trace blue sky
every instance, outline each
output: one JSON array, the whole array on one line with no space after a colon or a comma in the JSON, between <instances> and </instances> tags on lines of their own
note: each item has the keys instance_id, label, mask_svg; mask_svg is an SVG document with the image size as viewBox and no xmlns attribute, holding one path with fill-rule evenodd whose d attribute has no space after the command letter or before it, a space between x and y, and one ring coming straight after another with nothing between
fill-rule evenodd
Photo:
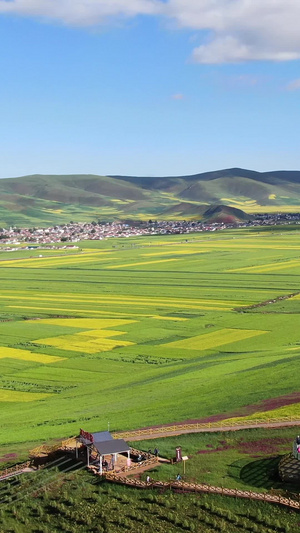
<instances>
[{"instance_id":1,"label":"blue sky","mask_svg":"<svg viewBox=\"0 0 300 533\"><path fill-rule=\"evenodd\" d=\"M40 173L62 174L81 173L141 175L183 175L236 166L258 170L300 169L299 130L300 116L300 40L297 24L300 14L300 8L288 0L265 0L264 7L256 0L252 0L251 11L246 0L136 0L0 0L0 140L0 178Z\"/></svg>"}]
</instances>

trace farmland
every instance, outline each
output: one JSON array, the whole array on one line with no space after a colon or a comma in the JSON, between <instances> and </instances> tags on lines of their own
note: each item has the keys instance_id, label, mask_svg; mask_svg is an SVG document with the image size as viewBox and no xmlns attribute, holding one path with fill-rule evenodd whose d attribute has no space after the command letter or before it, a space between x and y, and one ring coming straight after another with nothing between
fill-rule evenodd
<instances>
[{"instance_id":1,"label":"farmland","mask_svg":"<svg viewBox=\"0 0 300 533\"><path fill-rule=\"evenodd\" d=\"M264 416L300 415L298 368L300 353L299 317L300 231L257 231L244 229L185 236L148 237L81 242L79 250L39 257L41 251L2 253L0 264L0 403L1 444L5 453L12 445L30 448L37 442L75 434L81 426L91 431L110 429L120 430L191 419L204 420L216 415L232 418Z\"/></svg>"}]
</instances>

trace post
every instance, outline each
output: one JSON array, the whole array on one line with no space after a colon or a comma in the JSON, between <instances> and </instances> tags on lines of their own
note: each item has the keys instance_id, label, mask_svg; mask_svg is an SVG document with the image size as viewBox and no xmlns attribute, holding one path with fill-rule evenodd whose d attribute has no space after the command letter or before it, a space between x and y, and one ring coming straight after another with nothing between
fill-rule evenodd
<instances>
[{"instance_id":1,"label":"post","mask_svg":"<svg viewBox=\"0 0 300 533\"><path fill-rule=\"evenodd\" d=\"M78 442L76 438L76 442L75 455L76 459L78 459Z\"/></svg>"},{"instance_id":2,"label":"post","mask_svg":"<svg viewBox=\"0 0 300 533\"><path fill-rule=\"evenodd\" d=\"M87 451L87 465L89 468L89 447L88 446L86 447Z\"/></svg>"},{"instance_id":3,"label":"post","mask_svg":"<svg viewBox=\"0 0 300 533\"><path fill-rule=\"evenodd\" d=\"M101 477L102 475L102 455L100 455L99 462L99 470Z\"/></svg>"},{"instance_id":4,"label":"post","mask_svg":"<svg viewBox=\"0 0 300 533\"><path fill-rule=\"evenodd\" d=\"M130 454L130 450L128 450L127 455L128 453L127 462L127 468L130 468L131 464Z\"/></svg>"}]
</instances>

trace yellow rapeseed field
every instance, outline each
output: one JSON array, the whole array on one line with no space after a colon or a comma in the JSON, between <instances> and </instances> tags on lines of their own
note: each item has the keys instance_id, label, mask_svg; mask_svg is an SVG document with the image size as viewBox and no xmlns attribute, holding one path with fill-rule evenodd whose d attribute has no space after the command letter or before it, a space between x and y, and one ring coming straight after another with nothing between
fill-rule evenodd
<instances>
[{"instance_id":1,"label":"yellow rapeseed field","mask_svg":"<svg viewBox=\"0 0 300 533\"><path fill-rule=\"evenodd\" d=\"M293 404L285 406L275 409L261 412L259 411L253 414L243 417L234 417L226 420L226 425L230 425L231 422L238 423L245 423L248 421L254 421L259 419L261 421L268 421L268 419L282 419L286 417L290 417L295 420L300 417L300 403L293 403Z\"/></svg>"},{"instance_id":2,"label":"yellow rapeseed field","mask_svg":"<svg viewBox=\"0 0 300 533\"><path fill-rule=\"evenodd\" d=\"M58 362L63 360L64 358L56 356L52 356L44 354L36 353L26 350L11 348L3 346L4 347L0 347L0 359L9 358L21 360L25 361L29 361L46 364Z\"/></svg>"},{"instance_id":3,"label":"yellow rapeseed field","mask_svg":"<svg viewBox=\"0 0 300 533\"><path fill-rule=\"evenodd\" d=\"M133 345L133 342L116 339L111 339L111 337L117 337L127 333L123 331L103 329L106 327L121 326L131 323L135 323L136 321L112 319L45 319L40 321L41 323L72 327L85 328L90 330L77 333L48 338L39 339L34 342L45 345L53 346L63 350L80 351L87 353L95 353L112 350L113 348Z\"/></svg>"},{"instance_id":4,"label":"yellow rapeseed field","mask_svg":"<svg viewBox=\"0 0 300 533\"><path fill-rule=\"evenodd\" d=\"M99 296L85 295L84 302L93 304L97 303L102 304L106 302L110 303L125 304L130 304L140 303L148 306L155 305L177 307L184 307L197 308L201 309L203 305L215 307L230 308L243 305L248 305L254 302L220 300L210 299L203 299L171 298L139 297L132 296L104 295ZM82 303L82 296L58 295L41 294L38 296L28 296L0 293L2 298L33 301L78 302Z\"/></svg>"},{"instance_id":5,"label":"yellow rapeseed field","mask_svg":"<svg viewBox=\"0 0 300 533\"><path fill-rule=\"evenodd\" d=\"M123 264L106 266L106 269L112 269L128 267L135 266L145 265L157 263L162 263L174 261L180 261L180 259L173 259L169 258L171 259L166 259L151 261L145 261L133 263Z\"/></svg>"},{"instance_id":6,"label":"yellow rapeseed field","mask_svg":"<svg viewBox=\"0 0 300 533\"><path fill-rule=\"evenodd\" d=\"M164 345L170 348L189 349L196 350L200 351L217 347L222 345L229 344L242 340L267 333L267 331L257 330L228 329L227 329L223 329L210 333L196 336L173 342Z\"/></svg>"},{"instance_id":7,"label":"yellow rapeseed field","mask_svg":"<svg viewBox=\"0 0 300 533\"><path fill-rule=\"evenodd\" d=\"M183 299L169 299L163 300L156 298L119 297L110 295L111 296L102 296L98 298L94 298L90 300L86 297L84 299L84 304L89 304L105 306L106 305L112 306L114 304L117 306L131 306L143 308L147 308L153 306L158 306L164 308L211 310L230 310L234 307L238 307L246 305L251 305L252 301L221 301L217 300ZM36 296L24 297L11 295L6 298L10 300L26 301L28 300L32 302L49 302L66 303L77 302L82 304L82 298L75 298L71 299L55 297L46 297ZM61 308L52 308L48 307L49 310L61 310L67 312L78 312L83 311L83 309ZM31 306L16 306L10 305L7 307L16 308L36 308ZM48 309L45 307L35 307L38 309ZM90 312L85 310L84 312Z\"/></svg>"},{"instance_id":8,"label":"yellow rapeseed field","mask_svg":"<svg viewBox=\"0 0 300 533\"><path fill-rule=\"evenodd\" d=\"M74 312L83 312L87 314L95 314L103 316L124 316L129 317L127 316L138 317L147 317L155 319L163 320L184 321L189 320L188 318L176 317L172 317L157 315L146 313L132 313L134 312L127 313L113 312L108 309L107 311L92 310L72 309L55 308L47 306L48 307L26 306L7 306L11 308L31 309L44 311L43 310L55 311Z\"/></svg>"},{"instance_id":9,"label":"yellow rapeseed field","mask_svg":"<svg viewBox=\"0 0 300 533\"><path fill-rule=\"evenodd\" d=\"M278 262L274 264L274 262L265 264L239 268L237 269L232 269L226 271L228 272L237 272L241 271L257 273L264 273L296 267L300 265L300 259L295 259L291 260Z\"/></svg>"},{"instance_id":10,"label":"yellow rapeseed field","mask_svg":"<svg viewBox=\"0 0 300 533\"><path fill-rule=\"evenodd\" d=\"M100 251L102 252L82 253L73 253L67 256L66 255L60 256L56 255L52 257L35 257L24 259L4 260L0 262L1 267L14 267L37 268L50 267L58 265L71 264L75 264L84 262L92 262L101 260L108 260L112 257L105 257L113 253L108 251Z\"/></svg>"},{"instance_id":11,"label":"yellow rapeseed field","mask_svg":"<svg viewBox=\"0 0 300 533\"><path fill-rule=\"evenodd\" d=\"M174 255L190 255L202 253L208 253L208 251L206 250L201 250L196 248L192 250L179 249L181 250L174 249L171 251L163 251L159 252L147 253L142 254L143 257L157 256Z\"/></svg>"},{"instance_id":12,"label":"yellow rapeseed field","mask_svg":"<svg viewBox=\"0 0 300 533\"><path fill-rule=\"evenodd\" d=\"M31 402L42 399L43 399L52 395L45 393L36 393L17 391L12 390L0 389L0 402Z\"/></svg>"},{"instance_id":13,"label":"yellow rapeseed field","mask_svg":"<svg viewBox=\"0 0 300 533\"><path fill-rule=\"evenodd\" d=\"M89 335L88 332L71 335L64 335L56 337L41 339L34 341L37 343L56 347L63 350L72 351L78 351L92 354L100 352L109 351L117 347L129 346L135 344L132 342L114 339L110 339L107 337L125 334L127 332L111 331L106 331L102 330L101 332L93 332L94 336ZM103 333L103 336L102 336L98 333Z\"/></svg>"}]
</instances>

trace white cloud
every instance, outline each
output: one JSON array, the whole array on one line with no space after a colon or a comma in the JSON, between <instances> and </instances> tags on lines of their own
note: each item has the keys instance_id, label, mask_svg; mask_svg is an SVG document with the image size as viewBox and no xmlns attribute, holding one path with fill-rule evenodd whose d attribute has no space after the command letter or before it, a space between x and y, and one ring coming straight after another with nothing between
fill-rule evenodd
<instances>
[{"instance_id":1,"label":"white cloud","mask_svg":"<svg viewBox=\"0 0 300 533\"><path fill-rule=\"evenodd\" d=\"M286 61L300 59L300 33L298 27L300 16L300 0L0 0L0 13L9 13L27 16L42 17L77 26L84 26L106 24L116 17L133 17L139 15L160 16L173 21L177 27L200 31L200 35L205 35L205 41L195 48L192 55L195 62L212 64L240 62L257 60Z\"/></svg>"},{"instance_id":2,"label":"white cloud","mask_svg":"<svg viewBox=\"0 0 300 533\"><path fill-rule=\"evenodd\" d=\"M300 33L298 27L298 22L300 18L300 2L296 0L169 0L168 7L168 15L174 19L179 27L206 30L209 36L205 43L195 48L193 52L193 60L200 63L230 63L257 60L288 61L300 58Z\"/></svg>"},{"instance_id":3,"label":"white cloud","mask_svg":"<svg viewBox=\"0 0 300 533\"><path fill-rule=\"evenodd\" d=\"M0 0L0 14L5 13L29 16L41 17L59 21L65 24L80 26L92 26L107 23L107 19L114 17L132 17L141 14L149 15L158 13L160 5L159 0L8 0Z\"/></svg>"}]
</instances>

